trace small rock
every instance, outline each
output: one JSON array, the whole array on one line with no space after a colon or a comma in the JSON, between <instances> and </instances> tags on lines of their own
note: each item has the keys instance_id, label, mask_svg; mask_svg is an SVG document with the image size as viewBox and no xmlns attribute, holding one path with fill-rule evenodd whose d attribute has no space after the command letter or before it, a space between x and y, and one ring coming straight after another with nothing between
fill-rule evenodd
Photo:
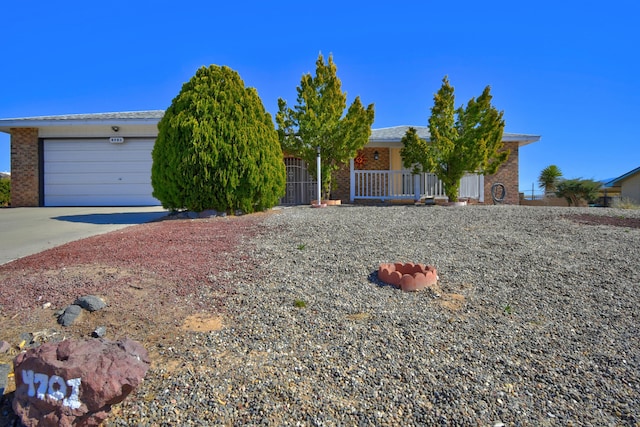
<instances>
[{"instance_id":1,"label":"small rock","mask_svg":"<svg viewBox=\"0 0 640 427\"><path fill-rule=\"evenodd\" d=\"M6 341L0 341L0 353L5 353L9 351L11 347L11 345Z\"/></svg>"},{"instance_id":2,"label":"small rock","mask_svg":"<svg viewBox=\"0 0 640 427\"><path fill-rule=\"evenodd\" d=\"M70 305L65 308L63 313L58 317L58 323L64 326L70 326L77 318L81 314L82 307L78 305Z\"/></svg>"},{"instance_id":3,"label":"small rock","mask_svg":"<svg viewBox=\"0 0 640 427\"><path fill-rule=\"evenodd\" d=\"M106 327L104 326L99 326L92 332L91 336L95 338L101 338L105 336L106 334Z\"/></svg>"},{"instance_id":4,"label":"small rock","mask_svg":"<svg viewBox=\"0 0 640 427\"><path fill-rule=\"evenodd\" d=\"M42 308L44 309L48 309L51 308L52 304L51 302L46 302L48 303L43 304Z\"/></svg>"},{"instance_id":5,"label":"small rock","mask_svg":"<svg viewBox=\"0 0 640 427\"><path fill-rule=\"evenodd\" d=\"M209 209L207 210L205 210L199 213L199 217L202 218L212 218L217 216L218 214L217 210Z\"/></svg>"},{"instance_id":6,"label":"small rock","mask_svg":"<svg viewBox=\"0 0 640 427\"><path fill-rule=\"evenodd\" d=\"M20 345L21 348L25 346L27 346L33 343L33 334L31 333L25 332L20 334L18 338Z\"/></svg>"},{"instance_id":7,"label":"small rock","mask_svg":"<svg viewBox=\"0 0 640 427\"><path fill-rule=\"evenodd\" d=\"M8 364L0 364L0 397L4 396L4 391L7 386L8 380L8 376L11 371L11 366Z\"/></svg>"},{"instance_id":8,"label":"small rock","mask_svg":"<svg viewBox=\"0 0 640 427\"><path fill-rule=\"evenodd\" d=\"M74 303L74 305L78 305L84 309L88 310L90 312L98 311L106 307L106 303L99 297L92 295L87 295L89 296L84 296L77 299Z\"/></svg>"}]
</instances>

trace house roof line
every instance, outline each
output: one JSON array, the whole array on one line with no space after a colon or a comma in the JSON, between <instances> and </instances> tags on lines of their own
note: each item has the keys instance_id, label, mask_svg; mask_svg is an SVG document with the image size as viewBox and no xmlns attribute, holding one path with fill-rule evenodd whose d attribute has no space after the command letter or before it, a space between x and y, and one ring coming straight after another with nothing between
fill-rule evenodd
<instances>
[{"instance_id":1,"label":"house roof line","mask_svg":"<svg viewBox=\"0 0 640 427\"><path fill-rule=\"evenodd\" d=\"M83 126L92 125L118 125L124 123L136 125L152 125L157 124L164 114L165 110L145 110L139 111L96 113L40 116L0 119L0 132L9 133L11 128L39 127ZM372 129L371 135L369 139L370 142L400 142L402 138L410 127L415 128L420 138L428 140L430 136L429 128L425 126L402 125ZM524 145L541 140L539 135L512 133L504 132L502 141L509 142L519 142L519 147Z\"/></svg>"},{"instance_id":2,"label":"house roof line","mask_svg":"<svg viewBox=\"0 0 640 427\"><path fill-rule=\"evenodd\" d=\"M429 128L425 126L417 126L404 125L398 126L372 129L371 135L368 141L375 142L400 142L406 133L408 129L412 127L416 130L418 137L426 140L430 139L430 135ZM513 133L503 132L503 141L508 142L520 142L519 146L526 145L540 140L541 136L539 135Z\"/></svg>"},{"instance_id":3,"label":"house roof line","mask_svg":"<svg viewBox=\"0 0 640 427\"><path fill-rule=\"evenodd\" d=\"M78 126L89 125L116 125L124 123L138 125L152 125L157 124L164 114L164 110L146 110L144 111L116 112L100 113L77 114L61 115L41 116L14 118L0 119L0 131L9 133L11 128L40 127Z\"/></svg>"},{"instance_id":4,"label":"house roof line","mask_svg":"<svg viewBox=\"0 0 640 427\"><path fill-rule=\"evenodd\" d=\"M640 167L638 167L606 183L605 184L604 186L609 188L614 187L615 187L622 181L638 173L640 173Z\"/></svg>"}]
</instances>

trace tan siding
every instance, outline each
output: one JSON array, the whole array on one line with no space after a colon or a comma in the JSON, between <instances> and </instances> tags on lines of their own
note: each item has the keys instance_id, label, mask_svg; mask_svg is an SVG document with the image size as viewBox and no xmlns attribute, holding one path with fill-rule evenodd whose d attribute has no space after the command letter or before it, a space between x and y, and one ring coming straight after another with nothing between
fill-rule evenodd
<instances>
[{"instance_id":1,"label":"tan siding","mask_svg":"<svg viewBox=\"0 0 640 427\"><path fill-rule=\"evenodd\" d=\"M635 175L630 177L622 182L621 189L621 198L629 198L635 200L636 202L640 202L640 172Z\"/></svg>"}]
</instances>

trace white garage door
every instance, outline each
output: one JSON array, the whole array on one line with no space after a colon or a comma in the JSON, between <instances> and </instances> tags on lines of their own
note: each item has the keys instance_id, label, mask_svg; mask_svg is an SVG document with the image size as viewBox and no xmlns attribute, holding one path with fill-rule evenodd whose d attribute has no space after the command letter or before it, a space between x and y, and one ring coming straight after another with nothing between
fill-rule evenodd
<instances>
[{"instance_id":1,"label":"white garage door","mask_svg":"<svg viewBox=\"0 0 640 427\"><path fill-rule=\"evenodd\" d=\"M109 138L91 139L45 140L43 144L44 158L44 206L139 206L160 205L159 201L152 196L151 174L153 139L142 139L124 138L125 143L117 144L110 143Z\"/></svg>"}]
</instances>

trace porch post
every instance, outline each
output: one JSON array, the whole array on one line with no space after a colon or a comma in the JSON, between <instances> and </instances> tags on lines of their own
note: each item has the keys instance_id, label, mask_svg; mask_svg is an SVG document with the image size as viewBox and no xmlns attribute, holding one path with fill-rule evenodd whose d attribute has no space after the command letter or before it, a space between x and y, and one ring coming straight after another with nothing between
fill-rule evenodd
<instances>
[{"instance_id":1,"label":"porch post","mask_svg":"<svg viewBox=\"0 0 640 427\"><path fill-rule=\"evenodd\" d=\"M421 174L414 174L414 201L419 201L421 197L420 180Z\"/></svg>"},{"instance_id":2,"label":"porch post","mask_svg":"<svg viewBox=\"0 0 640 427\"><path fill-rule=\"evenodd\" d=\"M319 145L317 148L317 177L318 175L317 184L317 201L318 205L322 205L321 192L322 188L321 187L322 182L321 179L321 150Z\"/></svg>"},{"instance_id":3,"label":"porch post","mask_svg":"<svg viewBox=\"0 0 640 427\"><path fill-rule=\"evenodd\" d=\"M485 198L484 191L484 176L483 174L479 174L478 186L479 196L479 201L480 203L484 203L484 196Z\"/></svg>"},{"instance_id":4,"label":"porch post","mask_svg":"<svg viewBox=\"0 0 640 427\"><path fill-rule=\"evenodd\" d=\"M349 162L350 180L350 203L353 203L355 199L355 177L354 160L352 157Z\"/></svg>"}]
</instances>

